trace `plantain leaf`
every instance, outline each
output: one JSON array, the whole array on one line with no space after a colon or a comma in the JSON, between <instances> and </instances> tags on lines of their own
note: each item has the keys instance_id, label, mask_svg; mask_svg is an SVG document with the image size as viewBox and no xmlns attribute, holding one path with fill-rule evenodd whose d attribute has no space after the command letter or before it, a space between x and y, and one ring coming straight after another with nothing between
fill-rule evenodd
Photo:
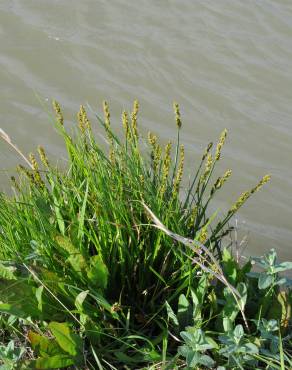
<instances>
[{"instance_id":1,"label":"plantain leaf","mask_svg":"<svg viewBox=\"0 0 292 370\"><path fill-rule=\"evenodd\" d=\"M39 369L37 370L48 369L57 369L66 368L69 366L74 365L74 361L70 356L66 355L55 355L57 356L45 357L41 357L35 360L29 361L24 361L19 368L20 370Z\"/></svg>"},{"instance_id":2,"label":"plantain leaf","mask_svg":"<svg viewBox=\"0 0 292 370\"><path fill-rule=\"evenodd\" d=\"M102 289L105 289L107 285L108 281L108 277L109 273L107 267L104 263L101 257L97 255L90 257L90 266L88 271L87 272L87 276L91 283L95 286Z\"/></svg>"},{"instance_id":3,"label":"plantain leaf","mask_svg":"<svg viewBox=\"0 0 292 370\"><path fill-rule=\"evenodd\" d=\"M86 298L87 294L88 296L89 290L85 290L87 291L81 291L83 292L79 293L75 300L75 305L78 310L78 311L83 312L83 303Z\"/></svg>"},{"instance_id":4,"label":"plantain leaf","mask_svg":"<svg viewBox=\"0 0 292 370\"><path fill-rule=\"evenodd\" d=\"M224 271L226 277L230 283L234 285L236 284L237 276L238 265L237 264L230 252L225 248L223 251L222 258L223 271Z\"/></svg>"},{"instance_id":5,"label":"plantain leaf","mask_svg":"<svg viewBox=\"0 0 292 370\"><path fill-rule=\"evenodd\" d=\"M46 357L58 355L63 354L63 351L55 340L31 331L29 331L28 336L30 342L33 350L42 357Z\"/></svg>"},{"instance_id":6,"label":"plantain leaf","mask_svg":"<svg viewBox=\"0 0 292 370\"><path fill-rule=\"evenodd\" d=\"M27 317L27 314L22 310L14 305L6 303L1 303L0 306L0 312L3 313L9 314L15 316L19 318L23 318L23 319Z\"/></svg>"},{"instance_id":7,"label":"plantain leaf","mask_svg":"<svg viewBox=\"0 0 292 370\"><path fill-rule=\"evenodd\" d=\"M73 356L77 356L81 351L82 341L81 343L81 338L77 335L71 332L71 331L68 324L66 323L51 322L48 327L51 330L59 345L63 350Z\"/></svg>"},{"instance_id":8,"label":"plantain leaf","mask_svg":"<svg viewBox=\"0 0 292 370\"><path fill-rule=\"evenodd\" d=\"M273 282L274 279L272 275L267 274L263 272L263 273L260 274L258 282L258 288L261 289L265 289L269 287Z\"/></svg>"}]
</instances>

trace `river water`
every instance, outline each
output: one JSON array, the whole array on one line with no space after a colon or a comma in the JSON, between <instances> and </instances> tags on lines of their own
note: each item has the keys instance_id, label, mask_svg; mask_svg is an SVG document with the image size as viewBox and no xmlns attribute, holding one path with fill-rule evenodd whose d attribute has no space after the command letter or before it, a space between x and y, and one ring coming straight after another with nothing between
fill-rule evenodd
<instances>
[{"instance_id":1,"label":"river water","mask_svg":"<svg viewBox=\"0 0 292 370\"><path fill-rule=\"evenodd\" d=\"M218 197L214 207L224 210L235 200L240 193L254 185L263 174L270 173L273 180L242 208L238 216L238 224L242 235L248 233L248 250L252 256L273 247L278 249L282 258L292 258L292 6L292 1L189 0L132 1L128 0L0 0L0 103L1 127L8 133L24 152L30 152L40 143L54 156L64 155L61 142L48 119L45 104L54 97L63 105L68 124L73 120L81 102L100 112L102 99L107 99L110 103L113 120L117 126L122 109L130 109L134 98L138 98L141 105L140 126L143 133L152 130L161 136L163 142L175 136L176 130L172 112L172 100L180 102L183 119L182 140L186 146L187 158L187 173L194 171L199 155L209 140L215 140L224 128L228 129L229 135L218 174L228 168L233 168L233 177ZM7 186L9 175L19 160L5 143L0 142L1 177L1 189Z\"/></svg>"}]
</instances>

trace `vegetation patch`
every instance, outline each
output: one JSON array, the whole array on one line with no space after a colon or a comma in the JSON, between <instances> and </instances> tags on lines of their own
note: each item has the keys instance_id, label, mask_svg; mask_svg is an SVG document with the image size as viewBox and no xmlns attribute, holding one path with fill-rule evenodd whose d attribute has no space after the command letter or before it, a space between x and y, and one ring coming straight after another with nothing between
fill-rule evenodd
<instances>
[{"instance_id":1,"label":"vegetation patch","mask_svg":"<svg viewBox=\"0 0 292 370\"><path fill-rule=\"evenodd\" d=\"M242 263L225 237L232 234L233 229L229 222L242 205L270 179L266 175L254 187L240 195L224 216L208 211L214 197L231 175L230 169L217 178L215 172L227 135L225 129L215 147L211 142L206 148L195 173L186 188L182 186L184 167L184 147L179 143L182 123L179 105L174 104L175 119L178 131L176 144L168 143L163 148L155 134L149 133L148 140L141 138L137 126L139 105L135 100L132 113L122 113L124 137L121 141L112 130L108 104L104 102L104 118L95 117L108 142L108 149L102 149L92 132L92 125L82 105L78 113L78 129L68 133L64 126L63 114L57 101L53 104L56 115L56 126L63 137L69 159L65 169L52 164L42 147L38 147L38 158L32 153L28 158L21 152L4 131L0 132L3 139L14 148L26 163L17 167L19 177L12 177L14 196L0 194L0 369L201 369L205 368L228 369L287 369L292 367L291 310L292 296L288 279L278 274L292 268L292 262L279 263L274 249L261 258L252 258ZM258 265L257 269L252 269L254 263Z\"/></svg>"}]
</instances>

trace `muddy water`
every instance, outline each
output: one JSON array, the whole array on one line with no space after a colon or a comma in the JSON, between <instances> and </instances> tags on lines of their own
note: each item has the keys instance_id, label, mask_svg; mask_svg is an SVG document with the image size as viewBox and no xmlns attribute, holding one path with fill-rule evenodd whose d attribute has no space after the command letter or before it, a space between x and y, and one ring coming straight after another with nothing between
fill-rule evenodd
<instances>
[{"instance_id":1,"label":"muddy water","mask_svg":"<svg viewBox=\"0 0 292 370\"><path fill-rule=\"evenodd\" d=\"M46 103L54 97L64 105L69 126L80 103L87 103L95 110L100 110L102 99L110 101L113 117L117 125L122 109L130 109L132 100L137 96L141 104L140 127L145 134L150 129L159 134L164 141L175 136L175 126L172 114L172 101L177 100L181 104L184 124L182 138L187 150L187 173L192 171L206 143L215 139L226 126L229 132L229 138L218 174L228 168L233 168L233 178L219 196L215 206L225 210L239 193L254 185L263 174L272 173L272 182L240 211L238 218L241 234L249 233L249 250L252 255L273 247L279 248L282 258L292 258L292 218L292 2L285 0L272 1L208 0L195 1L103 0L64 1L50 0L0 0L0 103L1 127L7 131L25 152L33 150L37 144L44 144L50 153L59 156L63 155L61 143L47 118ZM18 163L18 158L4 143L0 142L1 177L2 188L6 188L9 171Z\"/></svg>"}]
</instances>

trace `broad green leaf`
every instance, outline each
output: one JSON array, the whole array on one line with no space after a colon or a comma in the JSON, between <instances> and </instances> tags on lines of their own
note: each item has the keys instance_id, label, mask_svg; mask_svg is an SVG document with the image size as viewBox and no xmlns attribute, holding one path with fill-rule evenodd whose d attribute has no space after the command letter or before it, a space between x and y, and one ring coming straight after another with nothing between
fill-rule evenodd
<instances>
[{"instance_id":1,"label":"broad green leaf","mask_svg":"<svg viewBox=\"0 0 292 370\"><path fill-rule=\"evenodd\" d=\"M57 369L66 368L69 366L74 365L74 361L70 356L66 355L57 355L55 356L39 358L35 360L29 361L25 361L21 367L22 370L35 369L41 370L44 369Z\"/></svg>"},{"instance_id":2,"label":"broad green leaf","mask_svg":"<svg viewBox=\"0 0 292 370\"><path fill-rule=\"evenodd\" d=\"M246 304L247 298L247 288L245 284L241 282L237 286L237 290L240 295L241 299L240 297L239 301L241 305L241 309L245 309L244 308Z\"/></svg>"},{"instance_id":3,"label":"broad green leaf","mask_svg":"<svg viewBox=\"0 0 292 370\"><path fill-rule=\"evenodd\" d=\"M244 331L242 325L241 326L240 324L236 326L233 333L235 337L239 339L243 337L244 333Z\"/></svg>"},{"instance_id":4,"label":"broad green leaf","mask_svg":"<svg viewBox=\"0 0 292 370\"><path fill-rule=\"evenodd\" d=\"M27 316L27 314L25 312L14 305L6 303L0 303L0 312L7 314L16 316L16 317L25 319Z\"/></svg>"},{"instance_id":5,"label":"broad green leaf","mask_svg":"<svg viewBox=\"0 0 292 370\"><path fill-rule=\"evenodd\" d=\"M237 274L238 265L237 264L230 252L225 248L223 251L222 256L222 260L223 270L226 277L230 283L234 285L236 284Z\"/></svg>"},{"instance_id":6,"label":"broad green leaf","mask_svg":"<svg viewBox=\"0 0 292 370\"><path fill-rule=\"evenodd\" d=\"M104 289L107 287L108 277L109 273L107 267L103 261L101 257L102 256L95 255L90 258L90 262L88 271L87 272L87 276L91 283L95 286L99 288Z\"/></svg>"},{"instance_id":7,"label":"broad green leaf","mask_svg":"<svg viewBox=\"0 0 292 370\"><path fill-rule=\"evenodd\" d=\"M84 257L79 253L77 254L73 254L68 257L67 262L69 262L72 267L75 271L76 272L80 275L86 267L86 263Z\"/></svg>"},{"instance_id":8,"label":"broad green leaf","mask_svg":"<svg viewBox=\"0 0 292 370\"><path fill-rule=\"evenodd\" d=\"M199 303L199 299L197 295L194 291L191 291L193 306L193 320L196 322L202 318L201 311L201 304Z\"/></svg>"},{"instance_id":9,"label":"broad green leaf","mask_svg":"<svg viewBox=\"0 0 292 370\"><path fill-rule=\"evenodd\" d=\"M258 288L261 289L265 289L267 288L272 284L274 279L273 276L265 273L261 273L259 277L258 284Z\"/></svg>"},{"instance_id":10,"label":"broad green leaf","mask_svg":"<svg viewBox=\"0 0 292 370\"><path fill-rule=\"evenodd\" d=\"M78 310L78 311L83 312L83 303L86 298L87 294L88 296L89 290L85 290L87 291L81 291L83 292L79 293L75 300L75 305Z\"/></svg>"},{"instance_id":11,"label":"broad green leaf","mask_svg":"<svg viewBox=\"0 0 292 370\"><path fill-rule=\"evenodd\" d=\"M172 321L173 324L178 327L179 325L179 323L177 317L171 307L167 301L166 300L165 304L167 312L168 319L171 321Z\"/></svg>"},{"instance_id":12,"label":"broad green leaf","mask_svg":"<svg viewBox=\"0 0 292 370\"><path fill-rule=\"evenodd\" d=\"M68 259L67 260L71 265L75 271L79 274L84 270L87 266L85 259L78 249L74 246L69 238L59 235L55 237L55 239L61 248L65 250L69 255Z\"/></svg>"},{"instance_id":13,"label":"broad green leaf","mask_svg":"<svg viewBox=\"0 0 292 370\"><path fill-rule=\"evenodd\" d=\"M226 333L231 331L233 327L233 322L230 318L226 317L223 317L222 323L223 321L223 326L224 330Z\"/></svg>"},{"instance_id":14,"label":"broad green leaf","mask_svg":"<svg viewBox=\"0 0 292 370\"><path fill-rule=\"evenodd\" d=\"M33 350L37 352L41 357L45 357L58 355L63 352L63 351L55 340L31 331L29 331L28 336L30 342Z\"/></svg>"},{"instance_id":15,"label":"broad green leaf","mask_svg":"<svg viewBox=\"0 0 292 370\"><path fill-rule=\"evenodd\" d=\"M121 362L127 364L133 364L137 362L137 361L129 356L122 352L115 352L114 354L117 359Z\"/></svg>"},{"instance_id":16,"label":"broad green leaf","mask_svg":"<svg viewBox=\"0 0 292 370\"><path fill-rule=\"evenodd\" d=\"M193 315L192 308L184 294L182 294L179 296L178 307L177 317L180 327L183 329L185 329L185 327L192 324L192 317Z\"/></svg>"},{"instance_id":17,"label":"broad green leaf","mask_svg":"<svg viewBox=\"0 0 292 370\"><path fill-rule=\"evenodd\" d=\"M43 286L41 284L41 286L37 288L35 293L38 304L38 308L41 312L42 310L43 303L42 300Z\"/></svg>"},{"instance_id":18,"label":"broad green leaf","mask_svg":"<svg viewBox=\"0 0 292 370\"><path fill-rule=\"evenodd\" d=\"M81 338L75 334L71 332L71 331L67 323L65 323L51 322L48 327L52 332L58 343L63 350L73 356L77 356L80 352L81 344Z\"/></svg>"},{"instance_id":19,"label":"broad green leaf","mask_svg":"<svg viewBox=\"0 0 292 370\"><path fill-rule=\"evenodd\" d=\"M72 254L78 254L81 252L72 244L70 239L64 236L58 235L55 238L55 239L61 248L62 248L71 255Z\"/></svg>"},{"instance_id":20,"label":"broad green leaf","mask_svg":"<svg viewBox=\"0 0 292 370\"><path fill-rule=\"evenodd\" d=\"M275 274L276 273L281 272L292 269L292 262L283 262L281 263L276 265L274 269Z\"/></svg>"},{"instance_id":21,"label":"broad green leaf","mask_svg":"<svg viewBox=\"0 0 292 370\"><path fill-rule=\"evenodd\" d=\"M200 364L205 366L209 368L213 368L213 367L215 364L215 362L210 356L206 355L201 355L199 361Z\"/></svg>"},{"instance_id":22,"label":"broad green leaf","mask_svg":"<svg viewBox=\"0 0 292 370\"><path fill-rule=\"evenodd\" d=\"M245 353L252 354L258 354L259 351L257 346L255 344L251 343L247 343L243 346L244 348Z\"/></svg>"},{"instance_id":23,"label":"broad green leaf","mask_svg":"<svg viewBox=\"0 0 292 370\"><path fill-rule=\"evenodd\" d=\"M14 273L16 269L14 267L10 266L4 266L1 262L0 265L0 279L11 280L15 280L17 279Z\"/></svg>"}]
</instances>

